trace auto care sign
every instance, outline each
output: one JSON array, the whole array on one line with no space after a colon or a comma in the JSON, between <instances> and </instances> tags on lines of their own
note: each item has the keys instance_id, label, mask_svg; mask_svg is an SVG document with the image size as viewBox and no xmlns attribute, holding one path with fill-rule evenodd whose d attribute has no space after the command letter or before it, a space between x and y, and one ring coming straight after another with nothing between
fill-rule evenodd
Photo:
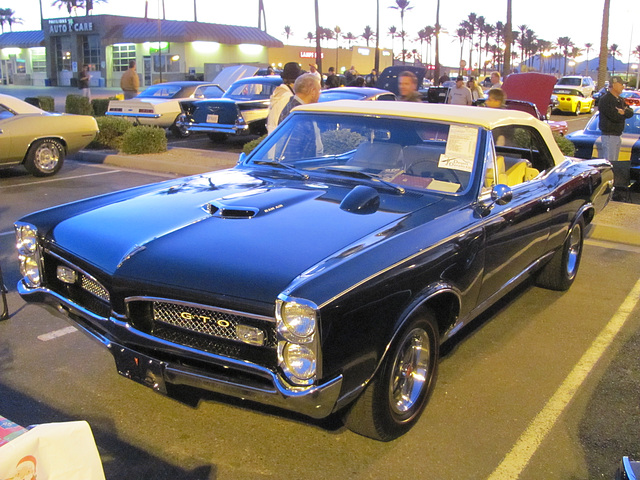
<instances>
[{"instance_id":1,"label":"auto care sign","mask_svg":"<svg viewBox=\"0 0 640 480\"><path fill-rule=\"evenodd\" d=\"M83 420L75 422L54 423L38 425L29 430L23 429L14 424L20 430L16 430L14 434L20 431L19 435L0 445L0 480L106 480L95 442L89 424ZM4 426L10 427L8 423Z\"/></svg>"}]
</instances>

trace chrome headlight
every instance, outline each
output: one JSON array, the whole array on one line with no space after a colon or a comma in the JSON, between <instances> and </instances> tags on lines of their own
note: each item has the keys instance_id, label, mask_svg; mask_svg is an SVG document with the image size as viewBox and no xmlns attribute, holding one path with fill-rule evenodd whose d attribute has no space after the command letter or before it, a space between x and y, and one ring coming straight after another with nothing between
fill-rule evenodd
<instances>
[{"instance_id":1,"label":"chrome headlight","mask_svg":"<svg viewBox=\"0 0 640 480\"><path fill-rule=\"evenodd\" d=\"M41 271L40 267L41 263L38 245L38 240L37 229L32 225L18 222L14 225L16 232L16 245L19 256L20 271L24 278L25 283L30 287L39 287L41 284Z\"/></svg>"},{"instance_id":2,"label":"chrome headlight","mask_svg":"<svg viewBox=\"0 0 640 480\"><path fill-rule=\"evenodd\" d=\"M293 298L281 294L276 304L277 333L279 338L278 345L278 358L280 367L289 381L296 386L308 386L313 384L316 378L319 355L318 338L318 308L314 303L303 299Z\"/></svg>"}]
</instances>

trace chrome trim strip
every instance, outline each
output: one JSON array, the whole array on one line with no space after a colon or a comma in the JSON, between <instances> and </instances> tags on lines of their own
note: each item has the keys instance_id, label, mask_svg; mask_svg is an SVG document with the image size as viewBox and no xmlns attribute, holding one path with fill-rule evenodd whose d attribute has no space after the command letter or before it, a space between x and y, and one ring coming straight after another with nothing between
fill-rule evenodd
<instances>
[{"instance_id":1,"label":"chrome trim strip","mask_svg":"<svg viewBox=\"0 0 640 480\"><path fill-rule=\"evenodd\" d=\"M108 323L141 340L174 350L178 349L201 357L222 368L231 368L261 377L273 384L273 390L232 382L229 377L223 378L214 374L208 375L203 371L197 371L181 365L169 363L164 373L165 379L170 383L188 385L244 399L250 399L257 402L275 406L315 418L324 418L334 411L341 389L343 377L339 375L322 384L305 388L289 386L274 371L253 363L213 354L163 340L136 330L129 324L114 317L108 318L100 317L64 297L44 287L32 289L25 286L22 280L18 283L18 293L24 297L44 295L49 296L49 300L68 308L70 312L83 318L89 322L98 322L95 328L100 328L100 323ZM118 343L74 319L70 318L81 330L108 347L112 354L116 356Z\"/></svg>"},{"instance_id":2,"label":"chrome trim strip","mask_svg":"<svg viewBox=\"0 0 640 480\"><path fill-rule=\"evenodd\" d=\"M245 317L268 322L272 323L276 323L275 317L270 317L233 310L196 303L158 297L140 296L135 296L131 297L128 297L124 299L125 304L136 301L146 301L150 302L157 301L166 303L170 303L213 311L233 315Z\"/></svg>"},{"instance_id":3,"label":"chrome trim strip","mask_svg":"<svg viewBox=\"0 0 640 480\"><path fill-rule=\"evenodd\" d=\"M109 112L109 111L104 114L107 116L131 117L134 118L160 118L162 114L145 114L135 113L127 112L129 113L121 112Z\"/></svg>"}]
</instances>

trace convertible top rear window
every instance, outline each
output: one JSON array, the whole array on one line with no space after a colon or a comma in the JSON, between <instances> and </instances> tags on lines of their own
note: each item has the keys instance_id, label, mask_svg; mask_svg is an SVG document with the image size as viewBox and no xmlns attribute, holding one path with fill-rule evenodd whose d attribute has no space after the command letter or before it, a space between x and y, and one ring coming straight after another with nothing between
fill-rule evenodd
<instances>
[{"instance_id":1,"label":"convertible top rear window","mask_svg":"<svg viewBox=\"0 0 640 480\"><path fill-rule=\"evenodd\" d=\"M374 176L385 182L404 187L453 193L463 192L468 188L476 162L480 130L478 126L439 123L432 121L347 115L298 113L292 116L255 151L251 158L252 162L279 162L285 165L309 172Z\"/></svg>"}]
</instances>

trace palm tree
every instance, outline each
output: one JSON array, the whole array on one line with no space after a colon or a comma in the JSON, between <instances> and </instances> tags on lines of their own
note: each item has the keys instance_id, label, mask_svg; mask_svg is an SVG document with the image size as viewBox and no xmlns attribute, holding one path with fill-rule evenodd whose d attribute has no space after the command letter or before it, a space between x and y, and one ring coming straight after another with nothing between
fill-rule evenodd
<instances>
[{"instance_id":1,"label":"palm tree","mask_svg":"<svg viewBox=\"0 0 640 480\"><path fill-rule=\"evenodd\" d=\"M286 38L287 44L289 39L289 38L292 34L292 31L290 26L286 25L285 27L284 25L284 32L283 32Z\"/></svg>"},{"instance_id":2,"label":"palm tree","mask_svg":"<svg viewBox=\"0 0 640 480\"><path fill-rule=\"evenodd\" d=\"M635 48L631 53L637 58L640 63L640 45L639 45L635 47ZM636 71L636 83L635 88L638 89L640 88L640 69L639 67Z\"/></svg>"},{"instance_id":3,"label":"palm tree","mask_svg":"<svg viewBox=\"0 0 640 480\"><path fill-rule=\"evenodd\" d=\"M308 32L306 39L310 42L310 45L314 41L316 37L315 36L312 32Z\"/></svg>"},{"instance_id":4,"label":"palm tree","mask_svg":"<svg viewBox=\"0 0 640 480\"><path fill-rule=\"evenodd\" d=\"M389 7L393 9L400 10L401 22L401 32L405 34L404 27L404 15L405 11L414 8L409 6L410 2L409 0L396 0L396 5ZM402 58L403 64L405 61L405 50L404 35L402 38Z\"/></svg>"},{"instance_id":5,"label":"palm tree","mask_svg":"<svg viewBox=\"0 0 640 480\"><path fill-rule=\"evenodd\" d=\"M587 43L585 44L586 58L586 70L585 75L588 76L589 76L589 53L593 46L593 44L591 43Z\"/></svg>"},{"instance_id":6,"label":"palm tree","mask_svg":"<svg viewBox=\"0 0 640 480\"><path fill-rule=\"evenodd\" d=\"M488 61L489 51L489 40L493 35L496 31L496 27L488 23L485 23L482 32L485 36L485 43L484 45L485 55L487 58L484 65L484 73L486 76L486 69Z\"/></svg>"},{"instance_id":7,"label":"palm tree","mask_svg":"<svg viewBox=\"0 0 640 480\"><path fill-rule=\"evenodd\" d=\"M509 76L511 69L511 46L513 42L512 17L512 0L507 0L507 14L505 27L504 40L505 45L504 56L503 73L503 77Z\"/></svg>"},{"instance_id":8,"label":"palm tree","mask_svg":"<svg viewBox=\"0 0 640 480\"><path fill-rule=\"evenodd\" d=\"M73 13L72 12L77 14L77 8L84 8L87 15L89 11L93 9L93 3L106 3L108 0L54 0L51 6L58 6L58 8L66 7L69 14Z\"/></svg>"},{"instance_id":9,"label":"palm tree","mask_svg":"<svg viewBox=\"0 0 640 480\"><path fill-rule=\"evenodd\" d=\"M471 71L473 68L472 58L474 43L475 45L474 39L476 30L477 14L472 12L468 16L466 23L467 28L469 36L469 62L468 67Z\"/></svg>"},{"instance_id":10,"label":"palm tree","mask_svg":"<svg viewBox=\"0 0 640 480\"><path fill-rule=\"evenodd\" d=\"M264 29L265 33L267 31L266 18L266 14L265 12L263 0L259 0L259 16L258 27L261 31L262 29L262 21L264 21ZM163 19L164 17L164 0L162 0L163 2Z\"/></svg>"},{"instance_id":11,"label":"palm tree","mask_svg":"<svg viewBox=\"0 0 640 480\"><path fill-rule=\"evenodd\" d=\"M476 20L476 27L478 34L478 46L477 50L478 58L478 74L480 73L480 69L482 62L481 58L482 46L482 39L484 31L485 21L485 16L478 16Z\"/></svg>"},{"instance_id":12,"label":"palm tree","mask_svg":"<svg viewBox=\"0 0 640 480\"><path fill-rule=\"evenodd\" d=\"M567 57L569 56L569 48L575 46L569 37L559 37L556 42L557 46L561 51L564 58L563 75L567 75L566 74Z\"/></svg>"},{"instance_id":13,"label":"palm tree","mask_svg":"<svg viewBox=\"0 0 640 480\"><path fill-rule=\"evenodd\" d=\"M380 38L379 32L380 30L380 11L379 0L376 0L376 36L375 34L376 41L375 45L374 66L376 72L379 72L380 60L379 37Z\"/></svg>"},{"instance_id":14,"label":"palm tree","mask_svg":"<svg viewBox=\"0 0 640 480\"><path fill-rule=\"evenodd\" d=\"M617 44L612 44L609 48L609 52L611 55L613 61L612 62L612 77L615 73L615 57L621 55L621 52L620 52Z\"/></svg>"},{"instance_id":15,"label":"palm tree","mask_svg":"<svg viewBox=\"0 0 640 480\"><path fill-rule=\"evenodd\" d=\"M524 56L526 47L525 44L526 40L525 35L525 33L528 27L526 24L522 24L517 27L520 31L519 40L518 44L519 43L521 51L521 56L520 60L521 66L524 62Z\"/></svg>"},{"instance_id":16,"label":"palm tree","mask_svg":"<svg viewBox=\"0 0 640 480\"><path fill-rule=\"evenodd\" d=\"M339 63L338 59L339 45L339 38L341 33L341 29L339 26L335 26L333 30L335 34L336 42L336 67Z\"/></svg>"},{"instance_id":17,"label":"palm tree","mask_svg":"<svg viewBox=\"0 0 640 480\"><path fill-rule=\"evenodd\" d=\"M439 37L441 26L439 21L440 7L440 0L437 0L436 5L436 13L435 36L435 57L434 80L439 84L440 73L439 50Z\"/></svg>"},{"instance_id":18,"label":"palm tree","mask_svg":"<svg viewBox=\"0 0 640 480\"><path fill-rule=\"evenodd\" d=\"M322 72L322 59L321 36L321 29L319 21L319 11L318 0L314 0L315 19L316 35L316 63L318 66L318 71Z\"/></svg>"},{"instance_id":19,"label":"palm tree","mask_svg":"<svg viewBox=\"0 0 640 480\"><path fill-rule=\"evenodd\" d=\"M394 39L397 35L397 29L395 26L391 26L388 31L388 35L391 36L392 42L391 46L393 47L391 49L393 53L393 49L394 51L393 42Z\"/></svg>"},{"instance_id":20,"label":"palm tree","mask_svg":"<svg viewBox=\"0 0 640 480\"><path fill-rule=\"evenodd\" d=\"M609 18L610 4L610 0L604 0L603 16L603 20L601 34L601 42L599 56L598 82L598 86L602 87L606 79L607 71L607 57L608 53L607 48L608 40Z\"/></svg>"},{"instance_id":21,"label":"palm tree","mask_svg":"<svg viewBox=\"0 0 640 480\"><path fill-rule=\"evenodd\" d=\"M427 38L427 33L425 28L422 29L418 31L418 36L417 40L420 42L420 49L421 55L422 55L424 43Z\"/></svg>"},{"instance_id":22,"label":"palm tree","mask_svg":"<svg viewBox=\"0 0 640 480\"><path fill-rule=\"evenodd\" d=\"M358 38L351 32L347 32L347 34L343 35L343 38L347 40L349 48L351 48L351 46L352 42L356 40ZM368 47L368 44L367 45Z\"/></svg>"},{"instance_id":23,"label":"palm tree","mask_svg":"<svg viewBox=\"0 0 640 480\"><path fill-rule=\"evenodd\" d=\"M463 59L463 55L464 41L468 38L469 34L468 30L465 25L467 22L464 20L456 31L455 37L459 39L460 45L460 55L459 70L459 74L461 74L462 65Z\"/></svg>"},{"instance_id":24,"label":"palm tree","mask_svg":"<svg viewBox=\"0 0 640 480\"><path fill-rule=\"evenodd\" d=\"M371 27L367 25L364 30L362 35L360 36L365 40L367 47L369 46L369 42L370 40L375 34Z\"/></svg>"}]
</instances>

